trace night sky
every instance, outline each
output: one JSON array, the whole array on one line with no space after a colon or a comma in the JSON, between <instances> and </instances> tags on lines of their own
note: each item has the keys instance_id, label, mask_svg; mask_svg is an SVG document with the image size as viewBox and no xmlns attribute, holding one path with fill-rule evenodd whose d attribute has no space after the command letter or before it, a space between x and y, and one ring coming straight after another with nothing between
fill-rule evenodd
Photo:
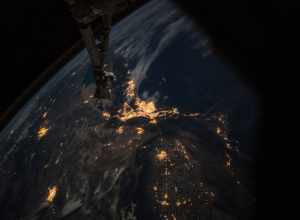
<instances>
[{"instance_id":1,"label":"night sky","mask_svg":"<svg viewBox=\"0 0 300 220\"><path fill-rule=\"evenodd\" d=\"M4 10L3 19L1 19L5 32L3 45L5 49L6 59L4 63L6 72L4 80L1 80L0 90L1 100L0 113L6 110L8 106L12 104L35 79L55 60L68 48L70 48L80 37L75 24L66 8L66 6L62 0L40 1L32 0L34 1L22 1L6 3ZM9 92L7 90L9 86Z\"/></svg>"}]
</instances>

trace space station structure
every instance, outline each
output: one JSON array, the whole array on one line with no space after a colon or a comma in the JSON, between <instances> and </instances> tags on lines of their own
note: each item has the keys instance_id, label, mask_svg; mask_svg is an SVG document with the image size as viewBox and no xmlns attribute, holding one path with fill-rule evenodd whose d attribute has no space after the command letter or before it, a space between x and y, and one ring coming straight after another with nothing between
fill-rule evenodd
<instances>
[{"instance_id":1,"label":"space station structure","mask_svg":"<svg viewBox=\"0 0 300 220\"><path fill-rule=\"evenodd\" d=\"M104 67L104 59L106 54L109 47L109 37L111 29L113 15L123 10L124 10L136 1L134 0L68 0L64 0L67 4L72 15L78 25L81 36L89 55L91 62L96 83L95 98L102 98L106 99L111 97L111 86L112 76L105 74Z\"/></svg>"}]
</instances>

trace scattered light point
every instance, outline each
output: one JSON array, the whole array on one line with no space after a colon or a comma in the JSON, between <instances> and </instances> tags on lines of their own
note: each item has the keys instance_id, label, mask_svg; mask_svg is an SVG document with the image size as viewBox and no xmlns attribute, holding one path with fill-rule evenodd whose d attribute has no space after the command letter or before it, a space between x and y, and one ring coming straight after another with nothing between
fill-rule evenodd
<instances>
[{"instance_id":1,"label":"scattered light point","mask_svg":"<svg viewBox=\"0 0 300 220\"><path fill-rule=\"evenodd\" d=\"M161 161L166 159L167 157L167 152L163 150L162 150L156 155L157 159Z\"/></svg>"},{"instance_id":2,"label":"scattered light point","mask_svg":"<svg viewBox=\"0 0 300 220\"><path fill-rule=\"evenodd\" d=\"M54 187L49 187L48 190L48 195L46 200L50 203L51 203L53 202L55 197L57 193L58 187L56 186L52 186Z\"/></svg>"}]
</instances>

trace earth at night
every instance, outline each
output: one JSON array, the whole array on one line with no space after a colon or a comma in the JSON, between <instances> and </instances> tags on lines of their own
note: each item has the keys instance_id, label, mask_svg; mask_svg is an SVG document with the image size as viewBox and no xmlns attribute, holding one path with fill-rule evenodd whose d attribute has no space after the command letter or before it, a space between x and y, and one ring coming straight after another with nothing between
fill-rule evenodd
<instances>
[{"instance_id":1,"label":"earth at night","mask_svg":"<svg viewBox=\"0 0 300 220\"><path fill-rule=\"evenodd\" d=\"M83 50L58 71L54 76L15 116L0 134L0 218L4 220L19 219L81 219L146 220L167 219L172 220L197 219L254 219L256 207L254 165L257 148L257 123L259 116L258 96L240 81L233 68L218 56L206 34L200 29L170 1L160 0L153 0L114 26L111 33L110 51L106 58L106 71L115 74L115 90L116 96L111 111L100 111L93 95L95 86L90 62L86 50Z\"/></svg>"}]
</instances>

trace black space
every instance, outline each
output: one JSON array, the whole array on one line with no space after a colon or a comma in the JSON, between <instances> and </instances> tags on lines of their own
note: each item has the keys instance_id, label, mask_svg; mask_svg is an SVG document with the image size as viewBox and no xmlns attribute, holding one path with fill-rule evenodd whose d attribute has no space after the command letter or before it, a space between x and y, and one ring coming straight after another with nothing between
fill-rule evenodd
<instances>
[{"instance_id":1,"label":"black space","mask_svg":"<svg viewBox=\"0 0 300 220\"><path fill-rule=\"evenodd\" d=\"M4 68L1 75L5 77L1 79L0 92L1 100L0 111L0 115L23 93L39 75L67 49L71 47L80 37L75 23L69 13L63 0L56 0L42 1L32 0L30 1L11 1L2 8L1 18L2 28L1 33L4 38L2 41L2 50L4 46L2 52L5 56Z\"/></svg>"},{"instance_id":2,"label":"black space","mask_svg":"<svg viewBox=\"0 0 300 220\"><path fill-rule=\"evenodd\" d=\"M277 160L274 152L278 150L267 148L272 144L266 135L272 120L266 120L272 112L265 104L272 105L269 101L277 97L280 104L273 108L284 108L290 104L285 98L278 96L279 92L288 82L292 81L290 65L288 69L287 64L298 62L297 58L290 59L290 52L295 50L295 42L300 40L295 30L299 28L299 8L287 1L252 1L248 0L220 1L215 0L201 1L194 1L176 0L181 6L193 16L199 25L204 28L213 39L218 51L230 62L240 70L240 76L261 95L265 116L261 130L263 156L267 152L272 161ZM32 83L39 75L65 51L73 45L80 37L75 23L72 19L63 0L46 0L40 1L32 0L30 1L13 1L5 2L1 7L1 34L3 38L1 48L5 59L1 69L0 94L0 117L8 108ZM259 181L258 185L264 187L262 195L257 198L265 198L271 181L276 181L267 178L266 175L274 174L278 170L275 162L273 168L266 170L270 165L262 166L262 160L267 160L261 156L258 160L259 171L263 181ZM268 42L272 50L267 50L265 46ZM276 74L276 70L281 72L280 78ZM260 200L259 204L265 202Z\"/></svg>"}]
</instances>

